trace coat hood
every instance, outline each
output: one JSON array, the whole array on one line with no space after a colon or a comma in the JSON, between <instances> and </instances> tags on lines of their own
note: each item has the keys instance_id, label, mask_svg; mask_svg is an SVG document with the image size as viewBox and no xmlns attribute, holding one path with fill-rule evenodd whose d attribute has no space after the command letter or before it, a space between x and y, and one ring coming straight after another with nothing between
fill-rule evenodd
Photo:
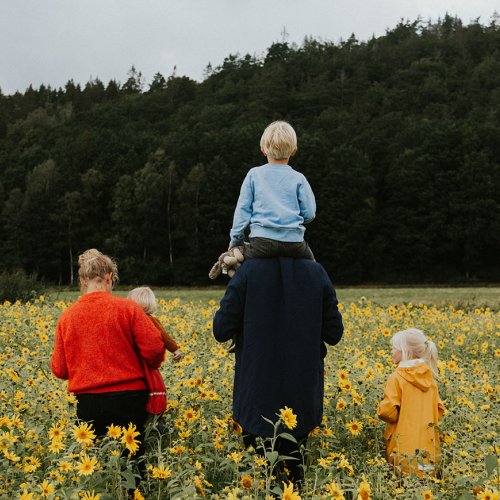
<instances>
[{"instance_id":1,"label":"coat hood","mask_svg":"<svg viewBox=\"0 0 500 500\"><path fill-rule=\"evenodd\" d=\"M424 392L428 391L432 384L433 380L433 375L431 370L424 360L420 360L402 361L396 370L397 375Z\"/></svg>"}]
</instances>

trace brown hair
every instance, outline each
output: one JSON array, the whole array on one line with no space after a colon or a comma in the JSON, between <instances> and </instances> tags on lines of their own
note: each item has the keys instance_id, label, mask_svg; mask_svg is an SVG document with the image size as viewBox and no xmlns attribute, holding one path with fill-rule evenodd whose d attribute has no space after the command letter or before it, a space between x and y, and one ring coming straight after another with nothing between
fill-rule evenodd
<instances>
[{"instance_id":1,"label":"brown hair","mask_svg":"<svg viewBox=\"0 0 500 500\"><path fill-rule=\"evenodd\" d=\"M117 283L119 279L118 276L118 271L116 263L108 256L95 249L89 249L79 256L79 275L80 283L82 287L90 280L97 278L103 279L106 274L112 272L112 281L113 285Z\"/></svg>"}]
</instances>

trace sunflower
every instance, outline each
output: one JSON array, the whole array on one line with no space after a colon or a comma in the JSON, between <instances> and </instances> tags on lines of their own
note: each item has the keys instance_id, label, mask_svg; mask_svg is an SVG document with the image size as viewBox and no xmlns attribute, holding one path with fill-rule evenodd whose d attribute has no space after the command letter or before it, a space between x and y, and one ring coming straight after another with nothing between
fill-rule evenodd
<instances>
[{"instance_id":1,"label":"sunflower","mask_svg":"<svg viewBox=\"0 0 500 500\"><path fill-rule=\"evenodd\" d=\"M30 493L25 489L24 488L19 497L19 500L34 500L35 497L34 497L32 493Z\"/></svg>"},{"instance_id":2,"label":"sunflower","mask_svg":"<svg viewBox=\"0 0 500 500\"><path fill-rule=\"evenodd\" d=\"M293 483L288 483L288 485L287 485L283 482L284 489L283 492L282 500L301 500L301 499L300 495L296 492L295 493Z\"/></svg>"},{"instance_id":3,"label":"sunflower","mask_svg":"<svg viewBox=\"0 0 500 500\"><path fill-rule=\"evenodd\" d=\"M363 477L358 489L357 494L358 492L357 500L369 500L371 497L371 489L370 484L366 481L367 480Z\"/></svg>"},{"instance_id":4,"label":"sunflower","mask_svg":"<svg viewBox=\"0 0 500 500\"><path fill-rule=\"evenodd\" d=\"M77 426L73 426L73 434L76 439L78 443L85 445L91 445L96 436L92 428L92 424L90 424L83 422Z\"/></svg>"},{"instance_id":5,"label":"sunflower","mask_svg":"<svg viewBox=\"0 0 500 500\"><path fill-rule=\"evenodd\" d=\"M140 441L136 440L135 437L141 434L136 430L136 426L130 422L128 429L123 428L123 431L121 441L129 451L131 454L135 454L139 447Z\"/></svg>"},{"instance_id":6,"label":"sunflower","mask_svg":"<svg viewBox=\"0 0 500 500\"><path fill-rule=\"evenodd\" d=\"M156 479L168 479L171 475L171 469L167 468L162 464L157 467L153 467L152 472L152 477Z\"/></svg>"},{"instance_id":7,"label":"sunflower","mask_svg":"<svg viewBox=\"0 0 500 500\"><path fill-rule=\"evenodd\" d=\"M59 462L59 469L63 472L71 471L73 467L71 463L67 461L63 461Z\"/></svg>"},{"instance_id":8,"label":"sunflower","mask_svg":"<svg viewBox=\"0 0 500 500\"><path fill-rule=\"evenodd\" d=\"M184 415L183 415L186 422L191 423L195 422L198 418L197 412L193 409L192 408L188 408L184 413Z\"/></svg>"},{"instance_id":9,"label":"sunflower","mask_svg":"<svg viewBox=\"0 0 500 500\"><path fill-rule=\"evenodd\" d=\"M95 491L93 489L92 491L88 491L81 493L80 494L80 498L83 500L100 500L101 496L101 494L93 492Z\"/></svg>"},{"instance_id":10,"label":"sunflower","mask_svg":"<svg viewBox=\"0 0 500 500\"><path fill-rule=\"evenodd\" d=\"M346 424L346 427L352 435L356 436L359 435L364 425L360 422L355 420L352 420Z\"/></svg>"},{"instance_id":11,"label":"sunflower","mask_svg":"<svg viewBox=\"0 0 500 500\"><path fill-rule=\"evenodd\" d=\"M339 398L336 405L336 409L339 411L343 411L344 410L346 406L346 402L343 398Z\"/></svg>"},{"instance_id":12,"label":"sunflower","mask_svg":"<svg viewBox=\"0 0 500 500\"><path fill-rule=\"evenodd\" d=\"M64 438L65 434L63 430L61 425L58 424L51 427L49 431L49 437L52 441L56 440L60 441Z\"/></svg>"},{"instance_id":13,"label":"sunflower","mask_svg":"<svg viewBox=\"0 0 500 500\"><path fill-rule=\"evenodd\" d=\"M243 457L243 454L238 452L231 452L231 453L227 455L227 458L236 463L242 462L241 461Z\"/></svg>"},{"instance_id":14,"label":"sunflower","mask_svg":"<svg viewBox=\"0 0 500 500\"><path fill-rule=\"evenodd\" d=\"M251 489L253 485L253 481L251 477L247 475L243 475L241 479L241 484L243 489L245 490L249 490Z\"/></svg>"},{"instance_id":15,"label":"sunflower","mask_svg":"<svg viewBox=\"0 0 500 500\"><path fill-rule=\"evenodd\" d=\"M53 453L58 453L62 451L65 447L64 443L62 441L58 440L53 440L49 446L48 445L48 450Z\"/></svg>"},{"instance_id":16,"label":"sunflower","mask_svg":"<svg viewBox=\"0 0 500 500\"><path fill-rule=\"evenodd\" d=\"M476 498L480 500L499 500L500 496L498 491L496 489L495 491L487 489L483 492L478 493Z\"/></svg>"},{"instance_id":17,"label":"sunflower","mask_svg":"<svg viewBox=\"0 0 500 500\"><path fill-rule=\"evenodd\" d=\"M122 434L122 430L120 426L116 426L112 424L111 425L107 427L107 435L112 438L114 439L118 439L120 438Z\"/></svg>"},{"instance_id":18,"label":"sunflower","mask_svg":"<svg viewBox=\"0 0 500 500\"><path fill-rule=\"evenodd\" d=\"M433 499L433 495L431 490L426 490L422 491L422 499L425 500L431 500Z\"/></svg>"},{"instance_id":19,"label":"sunflower","mask_svg":"<svg viewBox=\"0 0 500 500\"><path fill-rule=\"evenodd\" d=\"M297 416L292 412L294 411L286 406L285 407L284 409L280 409L279 417L283 424L289 429L294 429L297 425Z\"/></svg>"},{"instance_id":20,"label":"sunflower","mask_svg":"<svg viewBox=\"0 0 500 500\"><path fill-rule=\"evenodd\" d=\"M75 468L78 471L79 475L86 475L84 476L91 475L95 471L98 465L98 460L94 457L90 458L87 454L83 454L81 460Z\"/></svg>"},{"instance_id":21,"label":"sunflower","mask_svg":"<svg viewBox=\"0 0 500 500\"><path fill-rule=\"evenodd\" d=\"M326 484L325 487L329 498L333 500L344 500L345 498L341 488L338 483L337 483L333 481L331 482Z\"/></svg>"},{"instance_id":22,"label":"sunflower","mask_svg":"<svg viewBox=\"0 0 500 500\"><path fill-rule=\"evenodd\" d=\"M52 494L54 490L54 486L51 484L46 480L44 480L41 485L39 485L40 490L41 488L41 493L42 497L47 497Z\"/></svg>"}]
</instances>

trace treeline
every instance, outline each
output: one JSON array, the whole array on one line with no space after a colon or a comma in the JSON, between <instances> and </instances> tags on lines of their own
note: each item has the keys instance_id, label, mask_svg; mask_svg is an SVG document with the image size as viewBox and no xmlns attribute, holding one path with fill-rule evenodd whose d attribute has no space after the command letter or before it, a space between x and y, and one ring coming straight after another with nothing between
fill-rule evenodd
<instances>
[{"instance_id":1,"label":"treeline","mask_svg":"<svg viewBox=\"0 0 500 500\"><path fill-rule=\"evenodd\" d=\"M83 87L71 81L59 90L44 86L7 96L0 94L0 265L2 269L23 269L53 283L68 284L74 279L78 253L94 246L118 258L122 282L160 284L209 284L207 272L219 254L226 249L233 211L246 170L265 161L258 148L262 129L273 119L288 119L299 133L299 152L290 164L307 176L317 197L318 215L305 234L317 258L337 283L380 283L499 281L500 230L500 26L494 17L489 26L474 22L465 26L459 19L448 16L436 23L402 22L383 36L360 42L354 36L338 43L306 39L300 47L286 43L274 43L263 58L230 55L219 68L207 67L205 79L199 83L184 76L157 74L149 85L133 67L126 83L90 81Z\"/></svg>"}]
</instances>

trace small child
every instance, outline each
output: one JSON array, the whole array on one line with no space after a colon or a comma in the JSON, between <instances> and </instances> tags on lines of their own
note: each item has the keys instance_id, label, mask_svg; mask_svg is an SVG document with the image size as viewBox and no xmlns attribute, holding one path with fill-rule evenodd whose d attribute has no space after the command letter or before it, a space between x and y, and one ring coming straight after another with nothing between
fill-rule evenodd
<instances>
[{"instance_id":1,"label":"small child","mask_svg":"<svg viewBox=\"0 0 500 500\"><path fill-rule=\"evenodd\" d=\"M414 473L421 477L425 471L434 475L440 460L440 441L437 426L439 418L445 413L435 380L438 374L437 365L437 349L435 343L427 339L421 330L412 328L396 333L392 339L392 358L397 367L386 383L383 400L378 405L377 414L379 418L387 422L384 436L386 440L386 455L388 462L392 464L402 473Z\"/></svg>"},{"instance_id":2,"label":"small child","mask_svg":"<svg viewBox=\"0 0 500 500\"><path fill-rule=\"evenodd\" d=\"M261 150L268 160L267 165L251 168L243 182L234 215L230 238L229 250L244 243L244 230L250 226L250 244L245 253L245 259L256 258L266 258L280 256L314 260L314 256L308 245L304 240L305 224L313 220L315 216L316 207L314 195L308 182L304 175L292 169L288 164L289 159L297 152L297 136L291 125L283 121L275 121L265 129L260 142Z\"/></svg>"},{"instance_id":3,"label":"small child","mask_svg":"<svg viewBox=\"0 0 500 500\"><path fill-rule=\"evenodd\" d=\"M138 287L129 292L127 298L139 304L150 318L155 326L160 332L164 343L166 347L173 355L174 361L180 361L182 354L177 344L165 330L159 320L152 315L156 309L156 299L153 291L148 287ZM146 409L150 416L149 420L156 415L160 415L166 410L166 387L162 376L159 370L152 368L143 360L143 366L147 383L150 391L150 393Z\"/></svg>"}]
</instances>

